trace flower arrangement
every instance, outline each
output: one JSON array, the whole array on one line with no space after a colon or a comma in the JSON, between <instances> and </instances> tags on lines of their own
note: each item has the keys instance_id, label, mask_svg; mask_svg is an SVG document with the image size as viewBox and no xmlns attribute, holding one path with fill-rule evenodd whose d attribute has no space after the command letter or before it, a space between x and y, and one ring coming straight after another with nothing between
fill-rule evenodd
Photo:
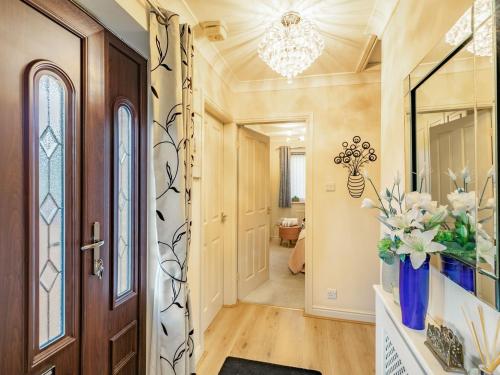
<instances>
[{"instance_id":1,"label":"flower arrangement","mask_svg":"<svg viewBox=\"0 0 500 375\"><path fill-rule=\"evenodd\" d=\"M441 226L448 214L447 207L438 205L436 201L432 201L430 194L415 191L405 195L401 190L399 172L395 177L392 187L378 193L370 177L365 172L365 177L371 184L378 198L378 204L367 198L363 199L362 207L378 209L380 213L378 219L387 227L388 231L378 243L379 258L390 265L394 262L395 256L399 255L402 260L409 256L414 269L420 268L426 259L428 254L442 251L447 248L435 240Z\"/></svg>"},{"instance_id":2,"label":"flower arrangement","mask_svg":"<svg viewBox=\"0 0 500 375\"><path fill-rule=\"evenodd\" d=\"M438 234L438 241L447 247L446 253L453 255L470 263L475 264L477 257L478 253L483 261L493 265L494 259L495 247L492 240L488 234L483 230L482 225L493 217L493 212L480 220L476 220L476 191L469 191L469 185L471 182L471 176L468 167L464 167L458 175L448 168L448 175L456 189L446 196L452 206L448 216L454 221L452 223L443 225L443 229ZM477 210L493 210L496 206L493 198L488 199L485 205L482 205L486 190L490 180L493 181L493 168L491 168L487 175L477 206Z\"/></svg>"}]
</instances>

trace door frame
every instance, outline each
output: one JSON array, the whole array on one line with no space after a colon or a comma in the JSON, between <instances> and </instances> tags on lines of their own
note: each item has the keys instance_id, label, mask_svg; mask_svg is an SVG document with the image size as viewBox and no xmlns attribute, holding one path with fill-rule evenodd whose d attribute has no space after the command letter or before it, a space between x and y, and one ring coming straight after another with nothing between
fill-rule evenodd
<instances>
[{"instance_id":1,"label":"door frame","mask_svg":"<svg viewBox=\"0 0 500 375\"><path fill-rule=\"evenodd\" d=\"M306 127L306 197L309 196L305 206L305 215L307 219L307 227L313 228L313 200L311 196L314 184L313 177L314 166L312 161L313 143L313 130L314 126L313 119L313 112L308 113L298 113L280 114L247 118L235 119L236 126L253 125L269 125L279 123L300 122L305 123ZM306 235L305 248L305 300L304 313L307 315L313 315L313 292L312 288L313 284L313 266L313 231L310 230ZM238 258L239 250L236 242L233 256L236 258L235 267L236 272L228 272L224 269L224 278L230 278L228 282L235 286L237 301L239 297L237 276L238 268ZM237 171L232 183L238 186ZM236 228L236 236L238 236L238 225Z\"/></svg>"}]
</instances>

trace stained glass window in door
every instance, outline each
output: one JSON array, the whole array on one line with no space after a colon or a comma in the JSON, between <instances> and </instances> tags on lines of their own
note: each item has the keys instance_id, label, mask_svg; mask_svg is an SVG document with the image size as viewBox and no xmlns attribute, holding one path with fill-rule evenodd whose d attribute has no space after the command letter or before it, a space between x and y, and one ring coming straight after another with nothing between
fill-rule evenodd
<instances>
[{"instance_id":1,"label":"stained glass window in door","mask_svg":"<svg viewBox=\"0 0 500 375\"><path fill-rule=\"evenodd\" d=\"M65 330L65 233L64 227L65 217L65 141L64 137L66 120L66 95L64 83L51 74L43 74L38 81L38 149L39 159L38 163L39 217L39 251L38 255L39 275L39 347L43 348L60 338L64 336Z\"/></svg>"},{"instance_id":2,"label":"stained glass window in door","mask_svg":"<svg viewBox=\"0 0 500 375\"><path fill-rule=\"evenodd\" d=\"M117 166L118 184L117 188L118 192L118 208L117 212L118 216L117 225L118 234L117 253L117 296L119 297L125 294L131 290L132 280L132 230L131 226L132 212L132 160L131 156L132 148L132 114L129 108L122 104L118 109L117 119L118 143L118 162Z\"/></svg>"}]
</instances>

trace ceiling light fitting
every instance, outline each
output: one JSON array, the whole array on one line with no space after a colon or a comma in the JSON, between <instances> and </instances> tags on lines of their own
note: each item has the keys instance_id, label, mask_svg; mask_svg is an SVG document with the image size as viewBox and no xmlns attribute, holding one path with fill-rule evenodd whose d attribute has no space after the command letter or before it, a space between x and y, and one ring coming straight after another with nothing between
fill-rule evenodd
<instances>
[{"instance_id":1,"label":"ceiling light fitting","mask_svg":"<svg viewBox=\"0 0 500 375\"><path fill-rule=\"evenodd\" d=\"M458 46L471 34L472 26L474 26L474 32L473 43L469 43L466 48L469 52L479 56L486 56L491 57L493 53L493 40L492 36L493 28L493 22L491 18L492 10L492 5L491 0L475 0L473 9L469 9L453 26L447 33L445 37L446 42L453 46ZM480 25L486 20L488 20L484 25Z\"/></svg>"},{"instance_id":2,"label":"ceiling light fitting","mask_svg":"<svg viewBox=\"0 0 500 375\"><path fill-rule=\"evenodd\" d=\"M322 53L324 49L324 41L321 35L315 30L314 26L309 20L305 19L297 12L287 12L282 16L280 21L273 24L266 32L259 45L258 52L261 59L275 71L284 77L290 82L299 74L308 68Z\"/></svg>"}]
</instances>

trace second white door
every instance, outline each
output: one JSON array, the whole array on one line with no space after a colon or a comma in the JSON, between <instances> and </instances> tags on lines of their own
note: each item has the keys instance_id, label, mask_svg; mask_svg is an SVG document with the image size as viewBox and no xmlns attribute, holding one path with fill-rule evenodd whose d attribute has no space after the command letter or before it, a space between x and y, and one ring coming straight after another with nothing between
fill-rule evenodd
<instances>
[{"instance_id":1,"label":"second white door","mask_svg":"<svg viewBox=\"0 0 500 375\"><path fill-rule=\"evenodd\" d=\"M269 278L269 257L270 223L269 216L270 212L269 203L270 196L269 179L269 137L245 128L239 129L238 178L238 280L238 295L241 300Z\"/></svg>"},{"instance_id":2,"label":"second white door","mask_svg":"<svg viewBox=\"0 0 500 375\"><path fill-rule=\"evenodd\" d=\"M204 332L213 320L218 311L223 307L223 223L224 219L223 208L223 123L206 113L203 131L203 158L202 193L203 217L202 272L202 327Z\"/></svg>"}]
</instances>

